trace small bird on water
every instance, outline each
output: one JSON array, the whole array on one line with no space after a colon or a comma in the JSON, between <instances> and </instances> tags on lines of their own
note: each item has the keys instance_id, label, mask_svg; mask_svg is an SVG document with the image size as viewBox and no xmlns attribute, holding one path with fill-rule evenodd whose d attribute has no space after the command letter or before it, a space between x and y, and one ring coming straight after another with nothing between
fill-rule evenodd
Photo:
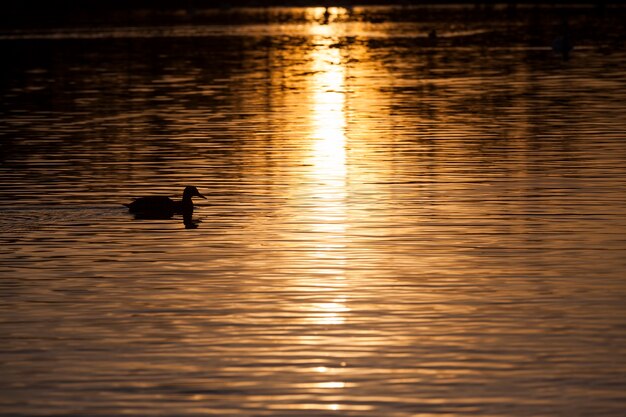
<instances>
[{"instance_id":1,"label":"small bird on water","mask_svg":"<svg viewBox=\"0 0 626 417\"><path fill-rule=\"evenodd\" d=\"M136 199L133 202L123 205L129 208L129 213L134 214L138 217L160 219L172 217L175 214L181 214L184 216L190 217L194 209L192 198L195 196L206 199L198 190L195 186L187 186L184 190L182 200L176 201L164 196L155 196L143 197Z\"/></svg>"}]
</instances>

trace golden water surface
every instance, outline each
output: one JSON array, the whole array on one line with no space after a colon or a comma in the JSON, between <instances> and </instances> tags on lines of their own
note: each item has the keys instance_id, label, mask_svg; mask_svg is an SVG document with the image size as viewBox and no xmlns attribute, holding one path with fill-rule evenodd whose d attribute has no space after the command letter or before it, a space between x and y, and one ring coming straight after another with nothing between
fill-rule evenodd
<instances>
[{"instance_id":1,"label":"golden water surface","mask_svg":"<svg viewBox=\"0 0 626 417\"><path fill-rule=\"evenodd\" d=\"M0 335L0 415L11 415L432 416L621 416L626 406L626 84L624 49L605 54L592 45L582 45L565 61L548 48L454 43L470 29L442 25L437 44L428 44L429 26L341 21L347 10L337 8L324 18L324 9L309 9L310 23L249 26L113 28L6 33L0 37L0 48L12 61L3 70L0 111ZM208 200L196 200L193 229L178 217L168 220L136 220L120 205L142 195L179 195L185 185L196 185Z\"/></svg>"}]
</instances>

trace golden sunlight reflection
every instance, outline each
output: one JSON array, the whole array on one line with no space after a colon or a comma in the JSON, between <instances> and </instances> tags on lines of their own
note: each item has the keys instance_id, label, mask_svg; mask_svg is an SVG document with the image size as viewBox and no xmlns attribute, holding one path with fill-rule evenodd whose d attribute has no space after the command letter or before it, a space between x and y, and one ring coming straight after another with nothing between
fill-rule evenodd
<instances>
[{"instance_id":1,"label":"golden sunlight reflection","mask_svg":"<svg viewBox=\"0 0 626 417\"><path fill-rule=\"evenodd\" d=\"M344 88L345 70L341 63L341 52L339 48L331 48L332 38L323 38L318 44L312 56L313 75L312 80L312 107L311 116L312 128L310 153L307 161L311 168L309 174L312 191L313 210L316 216L315 231L334 233L340 235L345 232L346 164L346 148L344 102Z\"/></svg>"},{"instance_id":2,"label":"golden sunlight reflection","mask_svg":"<svg viewBox=\"0 0 626 417\"><path fill-rule=\"evenodd\" d=\"M341 49L330 47L335 41L330 37L315 37L315 47L310 57L311 67L310 89L311 95L310 121L311 131L305 157L305 174L304 197L306 198L304 215L314 238L310 241L309 261L315 264L316 275L324 277L323 285L329 289L338 289L344 287L346 260L342 249L345 245L346 224L347 220L346 207L346 188L347 164L345 126L345 69L342 64ZM344 313L348 310L343 297L336 297L323 302L309 304L311 322L321 325L333 325L345 323Z\"/></svg>"},{"instance_id":3,"label":"golden sunlight reflection","mask_svg":"<svg viewBox=\"0 0 626 417\"><path fill-rule=\"evenodd\" d=\"M336 381L333 381L329 382L325 382L316 384L318 388L329 389L336 389L343 388L347 387L345 382Z\"/></svg>"},{"instance_id":4,"label":"golden sunlight reflection","mask_svg":"<svg viewBox=\"0 0 626 417\"><path fill-rule=\"evenodd\" d=\"M351 265L346 253L350 239L348 229L351 222L348 201L349 168L348 155L346 83L349 78L348 51L335 32L337 24L332 23L324 24L312 19L309 27L310 43L294 51L302 64L294 74L282 74L286 83L294 83L292 88L281 89L281 99L285 101L285 129L297 132L289 136L284 145L297 149L297 163L284 178L290 185L285 205L281 207L281 217L290 227L280 231L285 234L281 241L289 243L280 247L281 262L276 267L289 272L285 284L294 295L285 305L292 321L303 329L302 333L294 336L295 341L303 351L326 351L334 344L346 325L350 325L352 284L348 272ZM300 408L340 411L352 409L355 405L342 403L345 393L355 387L345 377L350 371L346 364L348 358L340 358L316 361L299 369L302 377L297 384L297 388L326 398L318 403L302 404ZM314 13L325 13L323 8ZM284 82L282 77L275 82Z\"/></svg>"},{"instance_id":5,"label":"golden sunlight reflection","mask_svg":"<svg viewBox=\"0 0 626 417\"><path fill-rule=\"evenodd\" d=\"M336 325L346 323L345 313L351 310L345 305L346 297L338 297L329 302L319 303L315 303L311 306L312 320L315 324L326 325Z\"/></svg>"},{"instance_id":6,"label":"golden sunlight reflection","mask_svg":"<svg viewBox=\"0 0 626 417\"><path fill-rule=\"evenodd\" d=\"M305 173L306 218L314 237L310 242L309 261L315 265L316 274L323 279L315 285L316 291L329 292L329 298L319 298L303 307L307 312L306 323L322 326L338 326L346 323L346 314L351 310L346 305L347 297L337 294L338 290L342 292L346 285L345 275L346 261L344 250L346 236L347 210L346 204L347 192L346 187L348 170L347 165L346 140L345 91L346 69L342 62L341 49L334 46L337 40L332 37L333 25L319 25L313 27L315 47L310 57L311 63L311 81L310 85L311 99L310 117L311 129L305 164L306 168ZM315 383L311 388L329 390L343 390L347 383L337 379L335 372L323 366L314 369L314 373L331 374L332 379ZM338 411L343 408L340 403L331 403L326 405L327 410ZM311 343L303 339L304 344Z\"/></svg>"}]
</instances>

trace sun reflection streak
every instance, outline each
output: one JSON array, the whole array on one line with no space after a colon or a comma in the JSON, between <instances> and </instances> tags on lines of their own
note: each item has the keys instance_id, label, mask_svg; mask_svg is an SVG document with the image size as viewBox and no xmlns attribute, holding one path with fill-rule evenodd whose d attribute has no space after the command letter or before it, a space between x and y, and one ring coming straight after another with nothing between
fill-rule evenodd
<instances>
[{"instance_id":1,"label":"sun reflection streak","mask_svg":"<svg viewBox=\"0 0 626 417\"><path fill-rule=\"evenodd\" d=\"M346 259L341 250L345 243L347 215L346 202L347 163L345 130L346 126L345 107L345 68L342 64L341 49L330 46L336 42L332 37L316 37L316 47L311 56L312 73L311 82L312 97L310 146L306 164L309 168L307 172L310 202L308 215L311 226L316 238L313 242L312 258L319 262L318 271L326 274L329 278L343 280L345 273ZM326 302L314 303L311 307L311 321L320 325L338 325L346 322L345 313L350 310L345 306L345 297L337 297Z\"/></svg>"},{"instance_id":2,"label":"sun reflection streak","mask_svg":"<svg viewBox=\"0 0 626 417\"><path fill-rule=\"evenodd\" d=\"M347 169L346 162L346 144L345 129L346 123L344 111L345 102L344 91L345 70L341 63L341 53L339 48L330 48L331 38L322 38L312 56L313 75L312 80L313 96L312 115L311 119L313 130L311 135L312 147L308 162L312 168L309 174L311 182L316 185L312 196L315 203L314 208L317 219L315 226L316 231L341 234L345 233L345 206Z\"/></svg>"},{"instance_id":3,"label":"sun reflection streak","mask_svg":"<svg viewBox=\"0 0 626 417\"><path fill-rule=\"evenodd\" d=\"M310 266L311 274L301 286L314 293L307 296L307 301L299 306L305 314L302 321L308 325L328 329L346 324L350 310L347 304L348 298L345 294L347 260L345 253L348 217L347 200L348 166L347 162L346 113L345 83L346 79L346 66L342 59L342 50L337 47L338 41L333 34L333 24L314 26L311 31L314 45L309 56L310 61L309 92L310 101L309 120L311 129L304 149L302 178L303 182L299 188L300 207L305 208L297 213L300 222L307 225L306 252L306 261ZM343 372L344 368L319 367L304 372L312 372L310 389L329 391L336 396L348 386L337 373L337 368ZM309 348L311 344L319 343L318 339L303 337L301 342ZM324 404L328 410L340 410L345 406L339 403ZM325 381L320 375L328 375Z\"/></svg>"}]
</instances>

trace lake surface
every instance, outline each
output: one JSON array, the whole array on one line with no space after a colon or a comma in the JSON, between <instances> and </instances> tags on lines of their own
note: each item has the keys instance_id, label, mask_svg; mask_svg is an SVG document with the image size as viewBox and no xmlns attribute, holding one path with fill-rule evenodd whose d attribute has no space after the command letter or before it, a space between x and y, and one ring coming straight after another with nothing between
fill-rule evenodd
<instances>
[{"instance_id":1,"label":"lake surface","mask_svg":"<svg viewBox=\"0 0 626 417\"><path fill-rule=\"evenodd\" d=\"M626 50L608 39L580 38L568 61L549 48L559 25L543 22L530 34L525 14L507 21L442 19L415 22L390 20L393 9L333 9L324 23L323 9L280 10L280 18L266 22L109 26L6 30L0 34L0 50L4 57L0 93L0 415L329 416L623 416L626 405L626 104ZM208 200L197 199L192 226L177 216L168 220L135 220L121 204L143 195L179 195L185 185L196 185ZM574 18L570 30L590 28ZM357 18L370 12L379 18Z\"/></svg>"}]
</instances>

